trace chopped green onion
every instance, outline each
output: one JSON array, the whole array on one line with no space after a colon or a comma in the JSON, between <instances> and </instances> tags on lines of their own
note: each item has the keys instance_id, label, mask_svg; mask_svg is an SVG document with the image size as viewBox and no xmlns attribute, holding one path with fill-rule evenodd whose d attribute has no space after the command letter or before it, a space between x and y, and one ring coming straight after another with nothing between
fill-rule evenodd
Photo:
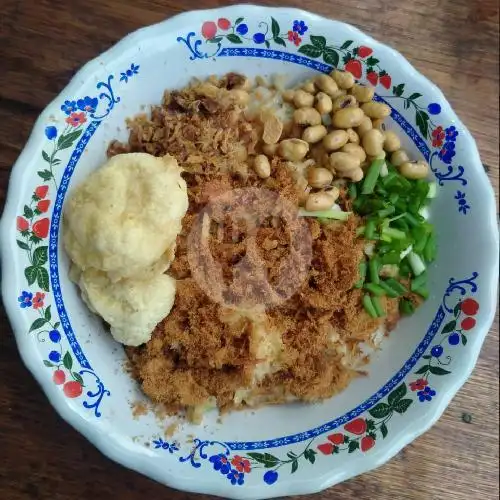
<instances>
[{"instance_id":1,"label":"chopped green onion","mask_svg":"<svg viewBox=\"0 0 500 500\"><path fill-rule=\"evenodd\" d=\"M370 279L372 283L378 284L380 280L379 275L379 271L380 265L377 257L374 257L369 260L368 268Z\"/></svg>"},{"instance_id":2,"label":"chopped green onion","mask_svg":"<svg viewBox=\"0 0 500 500\"><path fill-rule=\"evenodd\" d=\"M362 189L362 194L370 194L373 192L376 183L379 177L382 165L386 161L382 159L375 159L370 166L367 174L363 182Z\"/></svg>"},{"instance_id":3,"label":"chopped green onion","mask_svg":"<svg viewBox=\"0 0 500 500\"><path fill-rule=\"evenodd\" d=\"M399 199L399 194L395 193L390 193L388 199L391 204L395 204Z\"/></svg>"},{"instance_id":4,"label":"chopped green onion","mask_svg":"<svg viewBox=\"0 0 500 500\"><path fill-rule=\"evenodd\" d=\"M373 318L379 317L378 316L377 312L373 304L372 299L369 294L365 294L362 299L363 305L368 314Z\"/></svg>"},{"instance_id":5,"label":"chopped green onion","mask_svg":"<svg viewBox=\"0 0 500 500\"><path fill-rule=\"evenodd\" d=\"M426 299L429 297L429 293L428 289L423 286L413 291L419 295L423 298Z\"/></svg>"},{"instance_id":6,"label":"chopped green onion","mask_svg":"<svg viewBox=\"0 0 500 500\"><path fill-rule=\"evenodd\" d=\"M365 231L365 226L358 226L356 230L356 236L360 236L364 235Z\"/></svg>"},{"instance_id":7,"label":"chopped green onion","mask_svg":"<svg viewBox=\"0 0 500 500\"><path fill-rule=\"evenodd\" d=\"M399 266L396 264L385 264L380 268L379 275L380 277L387 278L395 278L399 276Z\"/></svg>"},{"instance_id":8,"label":"chopped green onion","mask_svg":"<svg viewBox=\"0 0 500 500\"><path fill-rule=\"evenodd\" d=\"M364 288L376 296L381 296L385 295L385 291L383 288L376 284L372 283L364 284Z\"/></svg>"},{"instance_id":9,"label":"chopped green onion","mask_svg":"<svg viewBox=\"0 0 500 500\"><path fill-rule=\"evenodd\" d=\"M421 222L412 214L407 212L405 215L405 219L412 227L416 227L420 226Z\"/></svg>"},{"instance_id":10,"label":"chopped green onion","mask_svg":"<svg viewBox=\"0 0 500 500\"><path fill-rule=\"evenodd\" d=\"M414 313L415 308L413 304L410 300L403 298L399 300L399 309L402 314L406 315L410 315Z\"/></svg>"},{"instance_id":11,"label":"chopped green onion","mask_svg":"<svg viewBox=\"0 0 500 500\"><path fill-rule=\"evenodd\" d=\"M355 183L351 183L349 186L348 190L348 194L351 199L354 200L357 198L357 187Z\"/></svg>"},{"instance_id":12,"label":"chopped green onion","mask_svg":"<svg viewBox=\"0 0 500 500\"><path fill-rule=\"evenodd\" d=\"M365 231L365 238L370 240L374 239L375 235L375 221L371 219L369 219L366 224Z\"/></svg>"},{"instance_id":13,"label":"chopped green onion","mask_svg":"<svg viewBox=\"0 0 500 500\"><path fill-rule=\"evenodd\" d=\"M423 251L423 255L426 261L430 262L434 261L436 254L436 243L435 234L433 231L429 236Z\"/></svg>"},{"instance_id":14,"label":"chopped green onion","mask_svg":"<svg viewBox=\"0 0 500 500\"><path fill-rule=\"evenodd\" d=\"M409 253L407 257L413 273L416 276L418 276L424 272L426 268L425 264L422 259L419 255L412 251L412 252Z\"/></svg>"},{"instance_id":15,"label":"chopped green onion","mask_svg":"<svg viewBox=\"0 0 500 500\"><path fill-rule=\"evenodd\" d=\"M382 178L387 177L387 176L389 173L388 167L385 160L384 160L381 166L380 171L380 177Z\"/></svg>"},{"instance_id":16,"label":"chopped green onion","mask_svg":"<svg viewBox=\"0 0 500 500\"><path fill-rule=\"evenodd\" d=\"M389 286L386 281L382 280L381 280L378 286L383 289L387 296L388 296L392 298L396 298L400 296L400 293L396 290Z\"/></svg>"},{"instance_id":17,"label":"chopped green onion","mask_svg":"<svg viewBox=\"0 0 500 500\"><path fill-rule=\"evenodd\" d=\"M359 279L354 285L355 288L361 288L363 285L365 281L367 270L367 266L366 261L363 260L359 265L358 269L359 271L360 278Z\"/></svg>"},{"instance_id":18,"label":"chopped green onion","mask_svg":"<svg viewBox=\"0 0 500 500\"><path fill-rule=\"evenodd\" d=\"M404 286L398 281L392 278L389 278L384 282L401 295L405 294L408 291L405 286Z\"/></svg>"},{"instance_id":19,"label":"chopped green onion","mask_svg":"<svg viewBox=\"0 0 500 500\"><path fill-rule=\"evenodd\" d=\"M418 214L425 220L429 219L430 215L429 210L427 206L423 206L419 209Z\"/></svg>"},{"instance_id":20,"label":"chopped green onion","mask_svg":"<svg viewBox=\"0 0 500 500\"><path fill-rule=\"evenodd\" d=\"M320 211L308 211L304 209L300 208L297 215L304 217L314 217L319 218L339 220L343 221L347 220L351 212L345 212L341 210L337 209L333 209Z\"/></svg>"},{"instance_id":21,"label":"chopped green onion","mask_svg":"<svg viewBox=\"0 0 500 500\"><path fill-rule=\"evenodd\" d=\"M416 236L415 238L415 242L413 246L413 249L416 253L421 254L424 252L424 249L428 240L429 236L429 234L428 233L424 233L421 237L417 238Z\"/></svg>"},{"instance_id":22,"label":"chopped green onion","mask_svg":"<svg viewBox=\"0 0 500 500\"><path fill-rule=\"evenodd\" d=\"M427 194L427 198L432 199L436 197L437 195L437 183L433 181L429 183L429 189Z\"/></svg>"},{"instance_id":23,"label":"chopped green onion","mask_svg":"<svg viewBox=\"0 0 500 500\"><path fill-rule=\"evenodd\" d=\"M395 207L391 205L390 204L387 208L379 210L377 213L378 217L383 218L385 218L391 215L395 212Z\"/></svg>"},{"instance_id":24,"label":"chopped green onion","mask_svg":"<svg viewBox=\"0 0 500 500\"><path fill-rule=\"evenodd\" d=\"M398 264L401 260L400 252L392 251L385 254L381 257L380 262L383 264Z\"/></svg>"},{"instance_id":25,"label":"chopped green onion","mask_svg":"<svg viewBox=\"0 0 500 500\"><path fill-rule=\"evenodd\" d=\"M428 273L424 272L418 276L414 279L412 280L410 288L413 291L415 291L426 284L427 282L427 274Z\"/></svg>"},{"instance_id":26,"label":"chopped green onion","mask_svg":"<svg viewBox=\"0 0 500 500\"><path fill-rule=\"evenodd\" d=\"M372 300L372 304L376 312L378 317L382 317L385 316L385 312L378 296L374 296L370 299Z\"/></svg>"},{"instance_id":27,"label":"chopped green onion","mask_svg":"<svg viewBox=\"0 0 500 500\"><path fill-rule=\"evenodd\" d=\"M398 240L407 238L406 237L406 233L403 231L393 228L389 227L382 229L382 235L388 237L392 239L398 239Z\"/></svg>"}]
</instances>

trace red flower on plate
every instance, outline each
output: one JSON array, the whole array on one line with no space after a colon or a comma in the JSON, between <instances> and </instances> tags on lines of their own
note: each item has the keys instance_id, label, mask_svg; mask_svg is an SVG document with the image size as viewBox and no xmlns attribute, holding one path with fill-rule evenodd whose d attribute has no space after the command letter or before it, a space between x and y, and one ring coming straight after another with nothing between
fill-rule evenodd
<instances>
[{"instance_id":1,"label":"red flower on plate","mask_svg":"<svg viewBox=\"0 0 500 500\"><path fill-rule=\"evenodd\" d=\"M441 147L445 138L445 133L442 126L437 126L432 132L432 146L435 147Z\"/></svg>"},{"instance_id":2,"label":"red flower on plate","mask_svg":"<svg viewBox=\"0 0 500 500\"><path fill-rule=\"evenodd\" d=\"M33 299L33 307L34 309L38 309L44 306L44 302L45 294L37 291Z\"/></svg>"},{"instance_id":3,"label":"red flower on plate","mask_svg":"<svg viewBox=\"0 0 500 500\"><path fill-rule=\"evenodd\" d=\"M50 200L40 200L37 204L37 209L42 213L43 213L47 212L50 205Z\"/></svg>"},{"instance_id":4,"label":"red flower on plate","mask_svg":"<svg viewBox=\"0 0 500 500\"><path fill-rule=\"evenodd\" d=\"M217 32L217 26L214 22L210 21L208 22L204 22L202 26L201 32L203 37L209 40L215 37L215 36Z\"/></svg>"},{"instance_id":5,"label":"red flower on plate","mask_svg":"<svg viewBox=\"0 0 500 500\"><path fill-rule=\"evenodd\" d=\"M70 125L73 127L77 127L85 123L87 120L84 112L73 112L67 117L65 121Z\"/></svg>"},{"instance_id":6,"label":"red flower on plate","mask_svg":"<svg viewBox=\"0 0 500 500\"><path fill-rule=\"evenodd\" d=\"M48 186L44 185L37 187L34 192L35 197L36 197L39 199L44 199L46 196L48 192Z\"/></svg>"},{"instance_id":7,"label":"red flower on plate","mask_svg":"<svg viewBox=\"0 0 500 500\"><path fill-rule=\"evenodd\" d=\"M231 464L235 467L238 472L243 473L250 473L251 471L251 466L250 461L238 455L235 455L231 462Z\"/></svg>"},{"instance_id":8,"label":"red flower on plate","mask_svg":"<svg viewBox=\"0 0 500 500\"><path fill-rule=\"evenodd\" d=\"M476 315L479 309L479 305L477 301L471 298L467 298L462 302L460 306L463 313L469 316L473 316Z\"/></svg>"},{"instance_id":9,"label":"red flower on plate","mask_svg":"<svg viewBox=\"0 0 500 500\"><path fill-rule=\"evenodd\" d=\"M410 383L409 386L411 390L411 391L415 392L416 391L420 391L424 389L428 384L428 381L424 379L420 378L415 381Z\"/></svg>"},{"instance_id":10,"label":"red flower on plate","mask_svg":"<svg viewBox=\"0 0 500 500\"><path fill-rule=\"evenodd\" d=\"M18 231L25 231L29 229L29 223L24 217L18 216L16 219L16 226Z\"/></svg>"},{"instance_id":11,"label":"red flower on plate","mask_svg":"<svg viewBox=\"0 0 500 500\"><path fill-rule=\"evenodd\" d=\"M35 236L42 239L48 236L50 222L48 218L44 218L39 220L33 224L33 232Z\"/></svg>"},{"instance_id":12,"label":"red flower on plate","mask_svg":"<svg viewBox=\"0 0 500 500\"><path fill-rule=\"evenodd\" d=\"M82 390L82 386L79 382L75 381L69 381L64 384L63 389L64 394L69 398L74 398L78 397L82 394L83 388Z\"/></svg>"},{"instance_id":13,"label":"red flower on plate","mask_svg":"<svg viewBox=\"0 0 500 500\"><path fill-rule=\"evenodd\" d=\"M302 40L298 33L299 32L292 31L288 31L287 36L288 34L288 39L293 42L296 46L299 46Z\"/></svg>"},{"instance_id":14,"label":"red flower on plate","mask_svg":"<svg viewBox=\"0 0 500 500\"><path fill-rule=\"evenodd\" d=\"M66 377L65 372L62 370L55 370L53 374L53 381L56 385L60 385L64 384Z\"/></svg>"}]
</instances>

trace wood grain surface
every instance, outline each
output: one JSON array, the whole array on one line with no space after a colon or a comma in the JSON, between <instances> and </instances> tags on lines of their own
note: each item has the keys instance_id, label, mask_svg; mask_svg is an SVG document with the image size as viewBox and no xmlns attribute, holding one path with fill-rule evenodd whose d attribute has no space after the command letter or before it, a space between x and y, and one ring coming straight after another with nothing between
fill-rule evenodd
<instances>
[{"instance_id":1,"label":"wood grain surface","mask_svg":"<svg viewBox=\"0 0 500 500\"><path fill-rule=\"evenodd\" d=\"M10 170L23 147L38 114L63 88L77 69L131 31L191 8L220 6L229 3L216 0L99 0L0 0L0 210L4 204ZM499 171L498 50L498 2L494 0L416 0L409 2L395 2L391 0L289 0L257 2L268 5L286 4L306 8L317 13L349 22L401 51L415 67L440 87L478 142L482 158L498 196ZM121 500L160 499L182 500L195 499L194 495L175 492L109 461L58 416L21 362L5 312L0 308L0 500L46 500L84 499L103 500L113 497ZM497 317L472 376L434 427L381 468L316 495L320 499L494 500L498 499L498 396L499 362ZM469 425L462 420L463 411L473 415Z\"/></svg>"}]
</instances>

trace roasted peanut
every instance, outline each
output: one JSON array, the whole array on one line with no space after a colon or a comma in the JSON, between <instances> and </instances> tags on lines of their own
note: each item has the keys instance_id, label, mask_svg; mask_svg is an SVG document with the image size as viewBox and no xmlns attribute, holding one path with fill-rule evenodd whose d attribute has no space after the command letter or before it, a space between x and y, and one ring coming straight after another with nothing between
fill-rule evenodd
<instances>
[{"instance_id":1,"label":"roasted peanut","mask_svg":"<svg viewBox=\"0 0 500 500\"><path fill-rule=\"evenodd\" d=\"M322 91L330 96L334 96L339 89L337 83L330 76L322 74L318 76L315 81L316 86Z\"/></svg>"},{"instance_id":2,"label":"roasted peanut","mask_svg":"<svg viewBox=\"0 0 500 500\"><path fill-rule=\"evenodd\" d=\"M309 185L314 188L319 189L329 186L333 179L333 175L330 170L322 167L317 167L315 168L310 168L308 172L308 176L307 177Z\"/></svg>"},{"instance_id":3,"label":"roasted peanut","mask_svg":"<svg viewBox=\"0 0 500 500\"><path fill-rule=\"evenodd\" d=\"M339 198L340 194L340 191L338 187L336 186L332 186L332 187L324 191L326 193L330 195L334 200L335 201Z\"/></svg>"},{"instance_id":4,"label":"roasted peanut","mask_svg":"<svg viewBox=\"0 0 500 500\"><path fill-rule=\"evenodd\" d=\"M316 211L327 210L331 208L335 203L335 199L330 195L324 192L310 193L305 203L305 209L308 211Z\"/></svg>"},{"instance_id":5,"label":"roasted peanut","mask_svg":"<svg viewBox=\"0 0 500 500\"><path fill-rule=\"evenodd\" d=\"M284 102L293 102L295 93L295 91L291 89L288 89L282 92L282 97Z\"/></svg>"},{"instance_id":6,"label":"roasted peanut","mask_svg":"<svg viewBox=\"0 0 500 500\"><path fill-rule=\"evenodd\" d=\"M334 99L333 104L333 112L334 112L340 109L347 108L357 107L357 102L354 96L350 95L343 95Z\"/></svg>"},{"instance_id":7,"label":"roasted peanut","mask_svg":"<svg viewBox=\"0 0 500 500\"><path fill-rule=\"evenodd\" d=\"M360 140L360 139L357 133L351 128L350 128L346 131L348 135L348 141L355 144L359 144Z\"/></svg>"},{"instance_id":8,"label":"roasted peanut","mask_svg":"<svg viewBox=\"0 0 500 500\"><path fill-rule=\"evenodd\" d=\"M400 149L401 145L401 142L397 134L391 131L385 131L384 136L384 142L383 146L385 151L390 152L395 152Z\"/></svg>"},{"instance_id":9,"label":"roasted peanut","mask_svg":"<svg viewBox=\"0 0 500 500\"><path fill-rule=\"evenodd\" d=\"M414 162L406 162L398 167L401 174L405 177L409 179L414 179L414 180L426 178L429 172L429 167L428 163L422 160Z\"/></svg>"},{"instance_id":10,"label":"roasted peanut","mask_svg":"<svg viewBox=\"0 0 500 500\"><path fill-rule=\"evenodd\" d=\"M407 154L404 150L401 149L391 154L390 161L394 166L398 167L402 165L402 164L410 161L410 160Z\"/></svg>"},{"instance_id":11,"label":"roasted peanut","mask_svg":"<svg viewBox=\"0 0 500 500\"><path fill-rule=\"evenodd\" d=\"M351 94L355 97L358 102L364 103L369 102L373 99L375 92L373 88L358 84L355 84L351 89Z\"/></svg>"},{"instance_id":12,"label":"roasted peanut","mask_svg":"<svg viewBox=\"0 0 500 500\"><path fill-rule=\"evenodd\" d=\"M333 151L339 149L345 145L348 141L348 133L343 130L334 130L326 135L323 139L322 143L326 151Z\"/></svg>"},{"instance_id":13,"label":"roasted peanut","mask_svg":"<svg viewBox=\"0 0 500 500\"><path fill-rule=\"evenodd\" d=\"M359 108L346 108L337 110L333 115L333 119L332 122L335 127L339 128L346 129L359 126L362 121L364 116L364 112Z\"/></svg>"},{"instance_id":14,"label":"roasted peanut","mask_svg":"<svg viewBox=\"0 0 500 500\"><path fill-rule=\"evenodd\" d=\"M294 92L293 102L296 108L309 108L313 106L314 100L314 96L310 93L309 93L302 89L299 89Z\"/></svg>"},{"instance_id":15,"label":"roasted peanut","mask_svg":"<svg viewBox=\"0 0 500 500\"><path fill-rule=\"evenodd\" d=\"M377 156L383 152L384 135L378 129L373 129L368 131L363 135L362 140L362 145L365 151L368 156Z\"/></svg>"},{"instance_id":16,"label":"roasted peanut","mask_svg":"<svg viewBox=\"0 0 500 500\"><path fill-rule=\"evenodd\" d=\"M313 144L318 142L326 136L327 130L325 126L321 125L317 125L313 126L307 127L304 131L302 135L302 139L308 143Z\"/></svg>"},{"instance_id":17,"label":"roasted peanut","mask_svg":"<svg viewBox=\"0 0 500 500\"><path fill-rule=\"evenodd\" d=\"M317 93L316 92L316 87L313 81L308 81L303 84L302 89L307 92L311 94Z\"/></svg>"},{"instance_id":18,"label":"roasted peanut","mask_svg":"<svg viewBox=\"0 0 500 500\"><path fill-rule=\"evenodd\" d=\"M331 97L327 95L327 94L323 92L319 92L316 96L316 108L318 112L322 115L326 114L331 112L333 108L333 105Z\"/></svg>"},{"instance_id":19,"label":"roasted peanut","mask_svg":"<svg viewBox=\"0 0 500 500\"><path fill-rule=\"evenodd\" d=\"M266 155L257 155L254 160L254 169L256 173L260 178L264 179L269 177L271 173L271 166L269 160Z\"/></svg>"},{"instance_id":20,"label":"roasted peanut","mask_svg":"<svg viewBox=\"0 0 500 500\"><path fill-rule=\"evenodd\" d=\"M273 144L278 142L282 134L283 130L283 124L279 118L275 115L267 115L265 120L262 138L265 144Z\"/></svg>"},{"instance_id":21,"label":"roasted peanut","mask_svg":"<svg viewBox=\"0 0 500 500\"><path fill-rule=\"evenodd\" d=\"M341 71L336 69L329 75L334 79L340 89L348 89L352 88L355 83L354 77L351 73L346 71Z\"/></svg>"},{"instance_id":22,"label":"roasted peanut","mask_svg":"<svg viewBox=\"0 0 500 500\"><path fill-rule=\"evenodd\" d=\"M290 161L300 161L305 157L309 150L309 144L305 141L298 139L292 138L294 139L286 139L280 142L278 150L279 155L283 158Z\"/></svg>"},{"instance_id":23,"label":"roasted peanut","mask_svg":"<svg viewBox=\"0 0 500 500\"><path fill-rule=\"evenodd\" d=\"M250 98L249 93L244 90L240 89L233 89L229 91L228 91L231 99L235 104L239 106L244 107L248 104Z\"/></svg>"},{"instance_id":24,"label":"roasted peanut","mask_svg":"<svg viewBox=\"0 0 500 500\"><path fill-rule=\"evenodd\" d=\"M388 117L391 113L390 107L386 104L378 102L372 102L365 102L361 107L361 108L367 116L373 119L382 119Z\"/></svg>"},{"instance_id":25,"label":"roasted peanut","mask_svg":"<svg viewBox=\"0 0 500 500\"><path fill-rule=\"evenodd\" d=\"M361 162L359 158L355 156L345 152L335 152L330 154L330 165L334 170L340 174L360 167Z\"/></svg>"},{"instance_id":26,"label":"roasted peanut","mask_svg":"<svg viewBox=\"0 0 500 500\"><path fill-rule=\"evenodd\" d=\"M316 125L320 125L322 121L321 120L321 115L316 109L312 108L300 108L295 110L293 115L294 123L301 125L309 126Z\"/></svg>"},{"instance_id":27,"label":"roasted peanut","mask_svg":"<svg viewBox=\"0 0 500 500\"><path fill-rule=\"evenodd\" d=\"M368 117L364 116L361 123L360 124L357 128L357 132L360 138L361 137L365 134L364 133L373 128L372 120Z\"/></svg>"},{"instance_id":28,"label":"roasted peanut","mask_svg":"<svg viewBox=\"0 0 500 500\"><path fill-rule=\"evenodd\" d=\"M352 143L348 143L343 146L340 151L347 153L353 156L355 156L359 158L360 162L364 162L366 159L366 154L363 148L357 144Z\"/></svg>"},{"instance_id":29,"label":"roasted peanut","mask_svg":"<svg viewBox=\"0 0 500 500\"><path fill-rule=\"evenodd\" d=\"M360 168L356 168L343 173L342 174L343 177L351 179L354 182L358 182L362 180L364 176L364 171Z\"/></svg>"}]
</instances>

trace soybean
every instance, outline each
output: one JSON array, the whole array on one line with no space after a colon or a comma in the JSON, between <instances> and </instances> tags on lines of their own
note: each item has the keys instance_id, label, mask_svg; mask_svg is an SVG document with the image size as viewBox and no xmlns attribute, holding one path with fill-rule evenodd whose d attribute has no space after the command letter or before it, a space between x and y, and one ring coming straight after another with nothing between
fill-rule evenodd
<instances>
[{"instance_id":1,"label":"soybean","mask_svg":"<svg viewBox=\"0 0 500 500\"><path fill-rule=\"evenodd\" d=\"M348 128L350 129L347 129L348 139L348 141L355 144L359 144L360 140L359 136L352 128Z\"/></svg>"},{"instance_id":2,"label":"soybean","mask_svg":"<svg viewBox=\"0 0 500 500\"><path fill-rule=\"evenodd\" d=\"M312 94L316 93L316 87L313 81L308 81L303 84L302 89L307 92Z\"/></svg>"},{"instance_id":3,"label":"soybean","mask_svg":"<svg viewBox=\"0 0 500 500\"><path fill-rule=\"evenodd\" d=\"M315 109L311 107L307 108L300 108L294 111L293 118L295 124L309 126L316 125L320 125L322 121L320 113Z\"/></svg>"},{"instance_id":4,"label":"soybean","mask_svg":"<svg viewBox=\"0 0 500 500\"><path fill-rule=\"evenodd\" d=\"M355 97L358 102L364 103L369 102L373 99L375 92L373 88L358 84L355 84L351 90L351 94Z\"/></svg>"},{"instance_id":5,"label":"soybean","mask_svg":"<svg viewBox=\"0 0 500 500\"><path fill-rule=\"evenodd\" d=\"M351 107L357 107L357 102L354 96L350 95L344 95L336 98L333 102L333 112L334 112L340 109Z\"/></svg>"},{"instance_id":6,"label":"soybean","mask_svg":"<svg viewBox=\"0 0 500 500\"><path fill-rule=\"evenodd\" d=\"M256 173L260 178L264 179L269 177L271 173L271 168L269 160L266 155L256 155L254 162L254 169Z\"/></svg>"},{"instance_id":7,"label":"soybean","mask_svg":"<svg viewBox=\"0 0 500 500\"><path fill-rule=\"evenodd\" d=\"M322 91L331 96L335 96L339 89L337 84L334 79L327 75L319 75L315 81L316 86Z\"/></svg>"},{"instance_id":8,"label":"soybean","mask_svg":"<svg viewBox=\"0 0 500 500\"><path fill-rule=\"evenodd\" d=\"M383 146L385 151L390 152L395 152L400 149L401 145L401 142L398 136L394 132L390 131L386 131L384 135L384 144Z\"/></svg>"},{"instance_id":9,"label":"soybean","mask_svg":"<svg viewBox=\"0 0 500 500\"><path fill-rule=\"evenodd\" d=\"M327 94L323 92L319 92L316 96L316 108L318 112L322 115L327 114L331 112L333 108L333 103L331 97L327 95Z\"/></svg>"},{"instance_id":10,"label":"soybean","mask_svg":"<svg viewBox=\"0 0 500 500\"><path fill-rule=\"evenodd\" d=\"M342 172L342 176L351 180L354 182L359 182L363 179L364 175L364 171L360 168L356 168L343 173Z\"/></svg>"},{"instance_id":11,"label":"soybean","mask_svg":"<svg viewBox=\"0 0 500 500\"><path fill-rule=\"evenodd\" d=\"M399 170L402 175L407 178L415 180L420 179L426 178L429 172L429 165L424 160L420 160L415 162L406 162L399 166Z\"/></svg>"},{"instance_id":12,"label":"soybean","mask_svg":"<svg viewBox=\"0 0 500 500\"><path fill-rule=\"evenodd\" d=\"M385 118L389 116L391 112L391 110L389 106L383 103L375 102L365 102L361 107L365 114L369 117L373 119L380 119Z\"/></svg>"},{"instance_id":13,"label":"soybean","mask_svg":"<svg viewBox=\"0 0 500 500\"><path fill-rule=\"evenodd\" d=\"M341 148L341 151L349 154L353 156L358 157L361 163L363 163L366 159L366 154L363 148L360 146L356 144L352 143L348 143Z\"/></svg>"},{"instance_id":14,"label":"soybean","mask_svg":"<svg viewBox=\"0 0 500 500\"><path fill-rule=\"evenodd\" d=\"M310 144L316 143L323 139L327 134L327 130L325 126L321 125L316 125L307 127L304 131L302 135L302 139Z\"/></svg>"},{"instance_id":15,"label":"soybean","mask_svg":"<svg viewBox=\"0 0 500 500\"><path fill-rule=\"evenodd\" d=\"M335 152L330 155L330 166L336 171L342 174L348 171L353 170L360 167L361 162L359 158L355 156L345 152Z\"/></svg>"},{"instance_id":16,"label":"soybean","mask_svg":"<svg viewBox=\"0 0 500 500\"><path fill-rule=\"evenodd\" d=\"M333 175L331 171L325 168L321 167L316 167L318 168L313 168L309 169L308 174L308 183L312 188L320 189L330 185L333 179Z\"/></svg>"},{"instance_id":17,"label":"soybean","mask_svg":"<svg viewBox=\"0 0 500 500\"><path fill-rule=\"evenodd\" d=\"M293 101L295 107L300 108L309 108L313 106L314 100L314 96L310 93L309 93L302 89L299 89L294 92Z\"/></svg>"},{"instance_id":18,"label":"soybean","mask_svg":"<svg viewBox=\"0 0 500 500\"><path fill-rule=\"evenodd\" d=\"M282 96L284 102L293 102L295 94L295 91L291 89L290 89L283 91Z\"/></svg>"},{"instance_id":19,"label":"soybean","mask_svg":"<svg viewBox=\"0 0 500 500\"><path fill-rule=\"evenodd\" d=\"M392 164L397 167L401 166L404 163L409 162L409 158L407 154L404 150L400 149L400 150L396 151L391 155L390 160L391 164Z\"/></svg>"},{"instance_id":20,"label":"soybean","mask_svg":"<svg viewBox=\"0 0 500 500\"><path fill-rule=\"evenodd\" d=\"M280 142L278 149L279 155L283 158L290 161L299 161L303 159L307 154L309 150L309 145L307 142L300 139L292 138L294 139L286 139Z\"/></svg>"},{"instance_id":21,"label":"soybean","mask_svg":"<svg viewBox=\"0 0 500 500\"><path fill-rule=\"evenodd\" d=\"M349 89L353 87L355 83L354 76L350 72L342 71L336 69L329 75L334 79L340 89Z\"/></svg>"},{"instance_id":22,"label":"soybean","mask_svg":"<svg viewBox=\"0 0 500 500\"><path fill-rule=\"evenodd\" d=\"M349 137L347 132L343 130L336 130L327 134L323 139L322 143L326 151L333 151L342 148L348 141Z\"/></svg>"},{"instance_id":23,"label":"soybean","mask_svg":"<svg viewBox=\"0 0 500 500\"><path fill-rule=\"evenodd\" d=\"M357 128L357 132L360 137L362 137L367 131L372 129L373 127L372 121L369 117L365 116L364 116L361 123L360 124Z\"/></svg>"},{"instance_id":24,"label":"soybean","mask_svg":"<svg viewBox=\"0 0 500 500\"><path fill-rule=\"evenodd\" d=\"M364 112L359 108L343 108L345 109L340 109L333 114L333 118L332 122L335 127L345 129L356 127L360 125L362 121L364 116Z\"/></svg>"},{"instance_id":25,"label":"soybean","mask_svg":"<svg viewBox=\"0 0 500 500\"><path fill-rule=\"evenodd\" d=\"M376 156L383 153L384 135L378 129L373 129L368 131L363 135L362 140L362 145L367 155L372 156Z\"/></svg>"},{"instance_id":26,"label":"soybean","mask_svg":"<svg viewBox=\"0 0 500 500\"><path fill-rule=\"evenodd\" d=\"M308 211L319 211L331 209L335 202L335 199L330 195L324 192L318 192L316 193L311 193L307 198L305 205L305 209Z\"/></svg>"}]
</instances>

